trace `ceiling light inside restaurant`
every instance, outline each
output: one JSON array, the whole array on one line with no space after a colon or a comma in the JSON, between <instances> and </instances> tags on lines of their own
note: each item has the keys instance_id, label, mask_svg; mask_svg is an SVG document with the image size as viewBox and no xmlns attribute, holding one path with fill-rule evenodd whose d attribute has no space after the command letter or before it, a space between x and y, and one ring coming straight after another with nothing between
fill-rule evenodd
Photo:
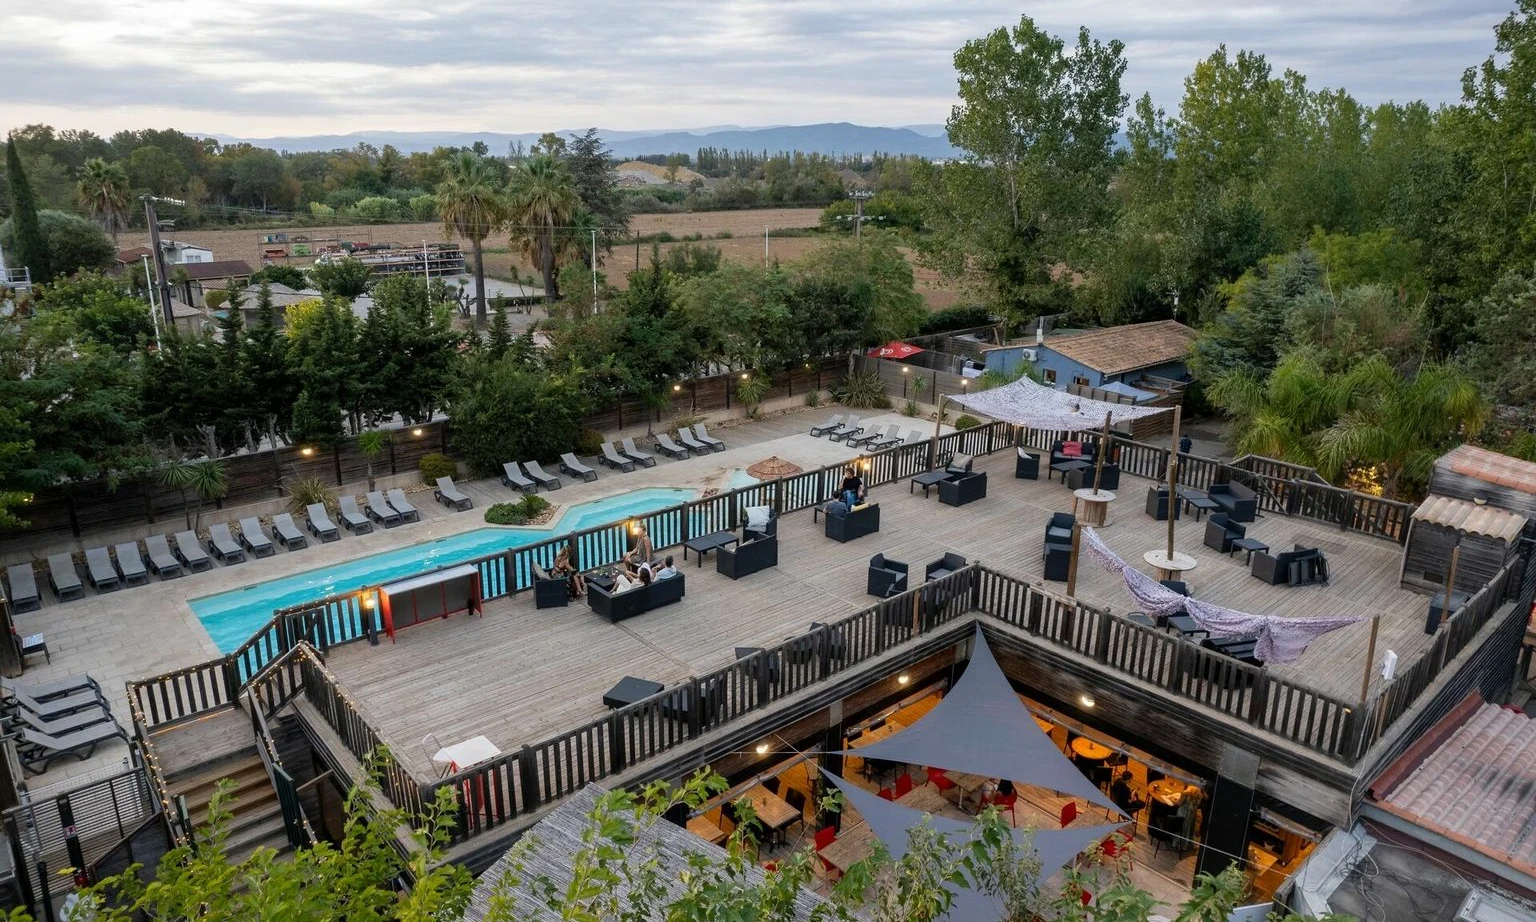
<instances>
[{"instance_id":1,"label":"ceiling light inside restaurant","mask_svg":"<svg viewBox=\"0 0 1536 922\"><path fill-rule=\"evenodd\" d=\"M905 673L899 675L897 680L900 685L906 685L909 683L910 679L909 675Z\"/></svg>"},{"instance_id":2,"label":"ceiling light inside restaurant","mask_svg":"<svg viewBox=\"0 0 1536 922\"><path fill-rule=\"evenodd\" d=\"M756 749L757 754L764 755L768 753L770 747L767 742L757 744Z\"/></svg>"},{"instance_id":3,"label":"ceiling light inside restaurant","mask_svg":"<svg viewBox=\"0 0 1536 922\"><path fill-rule=\"evenodd\" d=\"M1084 708L1094 708L1096 704L1095 699L1089 695L1085 694L1080 696L1080 702Z\"/></svg>"}]
</instances>

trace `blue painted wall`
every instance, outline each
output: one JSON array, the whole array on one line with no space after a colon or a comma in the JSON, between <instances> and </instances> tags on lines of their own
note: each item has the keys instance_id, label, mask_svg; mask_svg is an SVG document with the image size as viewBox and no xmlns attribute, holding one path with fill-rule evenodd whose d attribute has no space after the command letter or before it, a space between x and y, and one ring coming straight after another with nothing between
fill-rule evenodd
<instances>
[{"instance_id":1,"label":"blue painted wall","mask_svg":"<svg viewBox=\"0 0 1536 922\"><path fill-rule=\"evenodd\" d=\"M1187 373L1187 366L1183 361L1167 363L1118 375L1105 376L1045 346L1018 345L989 349L984 353L985 365L990 370L1013 372L1024 360L1024 350L1032 347L1036 352L1035 369L1045 378L1045 371L1054 371L1057 389L1063 389L1077 377L1085 377L1091 386L1099 387L1108 381L1120 380L1129 383L1147 374L1179 380Z\"/></svg>"}]
</instances>

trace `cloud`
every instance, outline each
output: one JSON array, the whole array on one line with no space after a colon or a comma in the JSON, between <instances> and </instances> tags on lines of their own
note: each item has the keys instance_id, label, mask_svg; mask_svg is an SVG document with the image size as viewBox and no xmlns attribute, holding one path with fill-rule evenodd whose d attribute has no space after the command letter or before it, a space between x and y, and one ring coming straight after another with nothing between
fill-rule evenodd
<instances>
[{"instance_id":1,"label":"cloud","mask_svg":"<svg viewBox=\"0 0 1536 922\"><path fill-rule=\"evenodd\" d=\"M870 0L856 5L828 0L724 0L720 2L585 0L513 4L450 0L426 6L412 0L266 0L262 4L213 0L170 7L147 0L57 0L0 8L0 30L29 40L11 43L0 60L0 125L39 120L104 131L155 123L212 133L285 135L370 129L528 131L580 123L619 129L718 124L766 125L838 121L891 125L942 121L954 99L953 52L967 40L1017 22L1018 8L1001 0ZM1124 90L1133 97L1149 91L1159 105L1176 110L1184 76L1219 44L1265 53L1275 70L1298 69L1313 86L1345 87L1367 103L1422 98L1437 104L1458 98L1460 73L1492 52L1492 27L1508 13L1508 0L1373 0L1163 0L1041 0L1028 8L1038 24L1068 39L1084 24L1099 38L1123 40L1129 64Z\"/></svg>"}]
</instances>

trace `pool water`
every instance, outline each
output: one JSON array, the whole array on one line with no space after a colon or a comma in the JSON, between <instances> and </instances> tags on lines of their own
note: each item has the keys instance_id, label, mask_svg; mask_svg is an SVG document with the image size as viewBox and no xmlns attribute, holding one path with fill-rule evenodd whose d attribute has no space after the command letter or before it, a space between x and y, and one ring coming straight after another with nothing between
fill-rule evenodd
<instances>
[{"instance_id":1,"label":"pool water","mask_svg":"<svg viewBox=\"0 0 1536 922\"><path fill-rule=\"evenodd\" d=\"M726 480L726 490L735 490L759 485L761 481L756 477L747 472L744 468L734 468L728 474Z\"/></svg>"},{"instance_id":2,"label":"pool water","mask_svg":"<svg viewBox=\"0 0 1536 922\"><path fill-rule=\"evenodd\" d=\"M276 610L422 573L443 565L466 561L542 541L554 536L610 523L677 505L697 497L695 490L678 488L649 488L571 506L551 525L538 528L485 527L319 569L312 570L189 601L191 608L222 653L233 652L268 622Z\"/></svg>"}]
</instances>

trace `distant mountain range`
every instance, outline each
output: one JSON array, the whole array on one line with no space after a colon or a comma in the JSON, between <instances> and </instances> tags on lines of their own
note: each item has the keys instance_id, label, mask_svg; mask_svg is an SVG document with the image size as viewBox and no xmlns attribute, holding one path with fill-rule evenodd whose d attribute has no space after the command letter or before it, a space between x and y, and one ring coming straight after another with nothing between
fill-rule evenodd
<instances>
[{"instance_id":1,"label":"distant mountain range","mask_svg":"<svg viewBox=\"0 0 1536 922\"><path fill-rule=\"evenodd\" d=\"M847 123L827 123L811 125L750 128L728 125L686 130L598 131L616 156L625 159L682 152L693 156L700 147L777 152L791 150L829 154L907 154L937 159L958 156L958 151L949 145L943 125L915 125L900 127L860 126ZM533 144L541 133L361 131L348 134L258 138L241 138L215 134L222 143L243 142L284 151L303 152L352 148L362 141L380 147L389 144L404 152L429 151L438 146L467 147L481 140L497 155L505 154L512 143ZM580 132L566 131L557 132L563 135Z\"/></svg>"}]
</instances>

